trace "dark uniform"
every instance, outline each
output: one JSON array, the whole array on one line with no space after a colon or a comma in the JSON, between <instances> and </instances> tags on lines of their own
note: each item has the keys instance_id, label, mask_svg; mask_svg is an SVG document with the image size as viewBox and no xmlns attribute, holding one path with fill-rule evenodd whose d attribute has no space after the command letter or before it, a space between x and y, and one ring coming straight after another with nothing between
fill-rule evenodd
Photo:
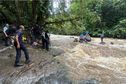
<instances>
[{"instance_id":1,"label":"dark uniform","mask_svg":"<svg viewBox=\"0 0 126 84\"><path fill-rule=\"evenodd\" d=\"M50 40L48 31L44 32L42 34L42 48L45 49L45 47L48 52L49 50L49 46Z\"/></svg>"},{"instance_id":2,"label":"dark uniform","mask_svg":"<svg viewBox=\"0 0 126 84\"><path fill-rule=\"evenodd\" d=\"M26 63L30 62L29 57L29 55L26 47L23 42L22 37L23 33L19 31L17 31L16 34L18 35L18 39L20 46L20 48L17 48L17 42L15 40L14 45L16 49L16 54L15 67L17 65L18 66L21 55L21 51L22 49L25 55L26 61Z\"/></svg>"}]
</instances>

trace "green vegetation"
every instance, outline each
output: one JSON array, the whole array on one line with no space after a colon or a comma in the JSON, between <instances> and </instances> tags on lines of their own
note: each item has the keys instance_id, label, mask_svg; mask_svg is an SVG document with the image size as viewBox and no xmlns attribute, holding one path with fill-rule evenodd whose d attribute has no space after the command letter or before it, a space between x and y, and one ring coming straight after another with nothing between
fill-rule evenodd
<instances>
[{"instance_id":1,"label":"green vegetation","mask_svg":"<svg viewBox=\"0 0 126 84\"><path fill-rule=\"evenodd\" d=\"M0 1L0 20L1 28L4 23L5 22L12 23L16 22L18 24L23 24L28 27L32 26L33 24L37 23L47 30L47 29L52 32L58 34L63 34L78 35L82 32L85 31L89 31L92 36L97 36L100 34L98 33L104 32L106 37L121 38L126 38L126 0L34 0L20 1L15 0L11 1ZM56 1L58 3L57 8L54 8L54 2ZM69 4L65 1L69 1L70 2Z\"/></svg>"},{"instance_id":2,"label":"green vegetation","mask_svg":"<svg viewBox=\"0 0 126 84\"><path fill-rule=\"evenodd\" d=\"M0 21L2 22L1 24L5 23L6 22L10 23L10 24L12 23L23 24L28 27L34 25L36 23L38 23L40 25L45 26L45 23L44 23L47 18L48 18L49 14L48 8L49 6L49 0L29 0L25 1L19 0L14 0L6 1L2 0L4 1L0 1Z\"/></svg>"}]
</instances>

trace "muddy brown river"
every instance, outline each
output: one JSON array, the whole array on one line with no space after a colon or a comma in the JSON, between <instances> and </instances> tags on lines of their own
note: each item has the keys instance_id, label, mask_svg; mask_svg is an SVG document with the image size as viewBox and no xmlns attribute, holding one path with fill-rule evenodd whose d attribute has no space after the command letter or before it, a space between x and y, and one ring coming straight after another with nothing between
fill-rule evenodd
<instances>
[{"instance_id":1,"label":"muddy brown river","mask_svg":"<svg viewBox=\"0 0 126 84\"><path fill-rule=\"evenodd\" d=\"M105 41L105 45L99 44L101 39L97 38L93 38L91 43L85 43L73 42L75 38L79 38L75 36L51 35L51 50L48 52L39 48L33 48L29 46L28 45L28 49L30 53L30 57L32 60L32 65L29 66L25 65L23 67L19 68L14 68L13 65L15 57L15 52L14 48L11 48L1 53L0 54L0 84L126 84L126 40L116 39L110 39L106 38ZM24 63L24 55L22 55L21 62L22 63ZM113 42L113 44L110 43Z\"/></svg>"}]
</instances>

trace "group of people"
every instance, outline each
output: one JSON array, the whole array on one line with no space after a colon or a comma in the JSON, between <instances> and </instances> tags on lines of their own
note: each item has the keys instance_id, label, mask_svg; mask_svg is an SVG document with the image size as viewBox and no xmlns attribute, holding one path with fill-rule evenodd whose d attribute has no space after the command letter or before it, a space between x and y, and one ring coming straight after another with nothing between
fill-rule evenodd
<instances>
[{"instance_id":1,"label":"group of people","mask_svg":"<svg viewBox=\"0 0 126 84\"><path fill-rule=\"evenodd\" d=\"M91 41L91 36L90 38L89 32L84 32L80 34L79 42L81 43L86 42L86 43Z\"/></svg>"},{"instance_id":2,"label":"group of people","mask_svg":"<svg viewBox=\"0 0 126 84\"><path fill-rule=\"evenodd\" d=\"M5 36L5 45L8 46L11 44L13 44L15 47L16 53L16 57L14 66L17 67L22 66L24 65L20 64L21 52L22 51L24 52L26 60L25 63L28 64L31 62L30 60L28 51L23 41L23 35L25 28L23 25L19 25L19 27L14 26L16 25L9 26L9 24L6 24L4 28L3 27L3 32ZM38 32L40 32L39 28L37 29L38 26L35 26L32 31L33 39L34 39L32 43L33 43L40 39L39 37L41 37L42 43L42 48L47 50L48 52L49 48L49 41L50 43L49 32L47 31L44 32L43 30L41 34Z\"/></svg>"},{"instance_id":3,"label":"group of people","mask_svg":"<svg viewBox=\"0 0 126 84\"><path fill-rule=\"evenodd\" d=\"M79 39L80 44L81 43L86 42L86 43L91 41L91 36L90 36L88 31L81 33ZM104 37L104 33L103 32L100 34L99 35L101 39L101 40L100 44L104 44L104 40L103 42Z\"/></svg>"},{"instance_id":4,"label":"group of people","mask_svg":"<svg viewBox=\"0 0 126 84\"><path fill-rule=\"evenodd\" d=\"M21 55L21 50L24 52L26 60L25 63L28 64L31 62L30 60L28 51L23 41L23 33L25 29L26 28L22 25L19 25L18 27L14 25L9 26L9 24L6 24L4 28L3 27L3 32L5 36L5 45L8 46L11 44L13 44L15 46L16 52L16 57L14 66L17 67L21 66L23 65L19 63ZM43 30L40 26L36 24L37 25L34 25L31 29L32 45L39 43L40 39L42 43L41 44L43 49L47 49L45 50L49 51L50 39L50 35L48 31L43 31ZM80 34L79 42L84 43L82 42L86 42L86 43L91 41L91 35L90 37L89 32L84 32ZM104 34L100 34L101 40L101 42L103 42Z\"/></svg>"},{"instance_id":5,"label":"group of people","mask_svg":"<svg viewBox=\"0 0 126 84\"><path fill-rule=\"evenodd\" d=\"M42 29L39 25L36 24L33 28L32 26L31 33L32 37L31 35L32 39L32 44L34 45L38 45L36 44L42 43L42 48L47 50L48 52L49 50L50 40L50 36L49 31L43 31L43 27Z\"/></svg>"}]
</instances>

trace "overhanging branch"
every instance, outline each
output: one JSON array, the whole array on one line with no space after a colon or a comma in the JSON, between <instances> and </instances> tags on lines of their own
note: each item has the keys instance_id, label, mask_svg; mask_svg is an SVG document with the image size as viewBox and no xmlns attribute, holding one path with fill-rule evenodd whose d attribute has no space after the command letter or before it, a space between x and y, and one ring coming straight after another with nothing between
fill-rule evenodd
<instances>
[{"instance_id":1,"label":"overhanging branch","mask_svg":"<svg viewBox=\"0 0 126 84\"><path fill-rule=\"evenodd\" d=\"M81 19L81 17L76 17L74 18L62 19L57 21L47 22L44 24L53 24L66 22L70 21L77 20Z\"/></svg>"}]
</instances>

